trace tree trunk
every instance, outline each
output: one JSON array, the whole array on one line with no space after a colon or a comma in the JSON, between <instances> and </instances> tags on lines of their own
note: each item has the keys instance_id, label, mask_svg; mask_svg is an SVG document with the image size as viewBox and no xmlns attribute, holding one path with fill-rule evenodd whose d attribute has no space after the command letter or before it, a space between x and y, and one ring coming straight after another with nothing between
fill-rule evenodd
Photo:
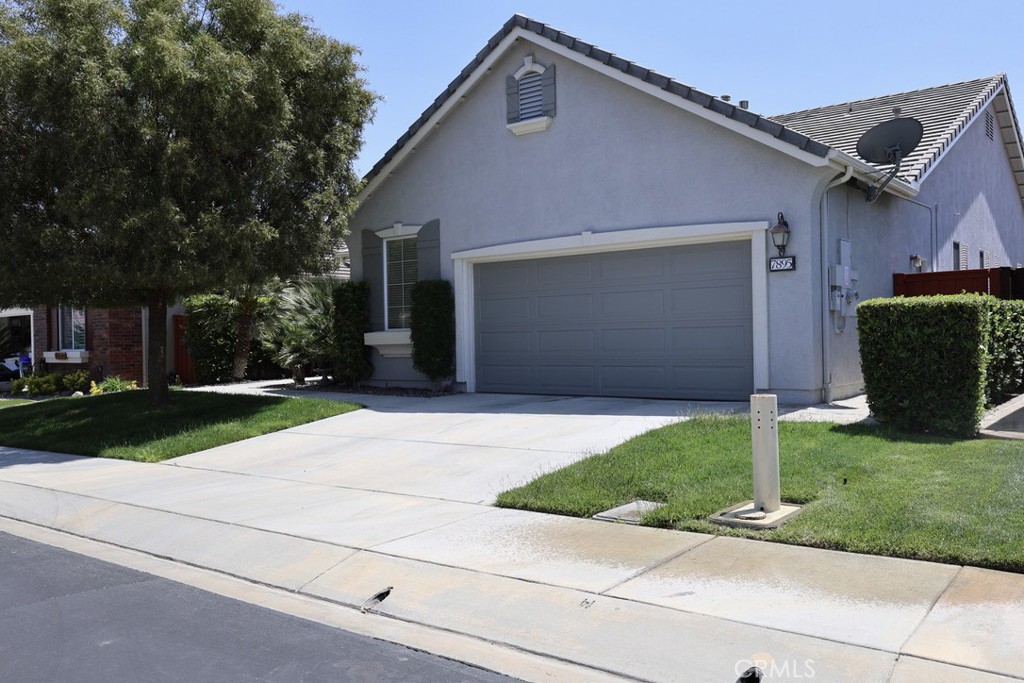
<instances>
[{"instance_id":1,"label":"tree trunk","mask_svg":"<svg viewBox=\"0 0 1024 683\"><path fill-rule=\"evenodd\" d=\"M168 390L166 366L166 357L167 337L166 326L167 304L167 293L162 291L149 292L148 301L149 324L148 337L148 360L147 383L152 406L162 406L166 404L168 399Z\"/></svg>"},{"instance_id":2,"label":"tree trunk","mask_svg":"<svg viewBox=\"0 0 1024 683\"><path fill-rule=\"evenodd\" d=\"M253 296L239 296L238 301L238 314L232 376L237 381L245 380L245 374L248 364L255 314L257 306L257 298Z\"/></svg>"}]
</instances>

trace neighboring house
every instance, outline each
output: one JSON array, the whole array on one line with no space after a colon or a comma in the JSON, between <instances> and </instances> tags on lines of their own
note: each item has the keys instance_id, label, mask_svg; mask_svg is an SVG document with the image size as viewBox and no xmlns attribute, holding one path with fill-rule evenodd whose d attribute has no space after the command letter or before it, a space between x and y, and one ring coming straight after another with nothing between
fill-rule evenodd
<instances>
[{"instance_id":1,"label":"neighboring house","mask_svg":"<svg viewBox=\"0 0 1024 683\"><path fill-rule=\"evenodd\" d=\"M144 309L136 307L105 309L37 306L31 309L33 366L36 371L67 372L86 369L95 380L114 375L140 382L144 381L146 365L144 332L148 317Z\"/></svg>"},{"instance_id":2,"label":"neighboring house","mask_svg":"<svg viewBox=\"0 0 1024 683\"><path fill-rule=\"evenodd\" d=\"M408 330L409 293L413 281L441 277L453 281L456 296L457 386L466 391L744 400L751 392L776 392L781 401L806 404L860 393L856 300L891 295L893 273L1024 262L1024 177L1020 131L1004 75L772 117L694 89L519 14L510 19L367 175L349 240L353 278L371 284L374 384L427 384L412 368ZM879 185L885 170L856 156L856 141L872 125L894 117L894 107L924 123L924 140L877 200L869 204L863 188ZM795 256L795 271L769 272L769 258L777 254L768 233L782 212L791 230L786 256Z\"/></svg>"}]
</instances>

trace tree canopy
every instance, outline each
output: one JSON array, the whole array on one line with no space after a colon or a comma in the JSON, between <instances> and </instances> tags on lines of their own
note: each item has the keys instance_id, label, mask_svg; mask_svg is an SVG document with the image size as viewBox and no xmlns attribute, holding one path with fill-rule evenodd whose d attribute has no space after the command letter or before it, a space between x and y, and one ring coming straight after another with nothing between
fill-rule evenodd
<instances>
[{"instance_id":1,"label":"tree canopy","mask_svg":"<svg viewBox=\"0 0 1024 683\"><path fill-rule=\"evenodd\" d=\"M152 319L161 320L167 306L181 296L325 270L331 266L360 182L352 165L375 100L361 78L355 48L322 35L296 14L281 15L271 0L0 0L0 305L148 305ZM164 325L151 325L149 388L165 393Z\"/></svg>"}]
</instances>

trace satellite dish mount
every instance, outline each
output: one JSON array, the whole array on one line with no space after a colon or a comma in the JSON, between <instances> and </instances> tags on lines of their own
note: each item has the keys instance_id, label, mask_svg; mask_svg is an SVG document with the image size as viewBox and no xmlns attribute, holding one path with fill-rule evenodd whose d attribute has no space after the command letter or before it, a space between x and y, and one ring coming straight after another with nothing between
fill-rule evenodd
<instances>
[{"instance_id":1,"label":"satellite dish mount","mask_svg":"<svg viewBox=\"0 0 1024 683\"><path fill-rule=\"evenodd\" d=\"M859 156L873 164L889 165L893 166L879 185L866 187L865 192L868 203L874 202L881 194L884 189L895 177L899 172L902 159L913 152L920 143L923 133L923 125L916 119L907 117L905 118L896 118L883 122L866 131L858 141L856 149Z\"/></svg>"}]
</instances>

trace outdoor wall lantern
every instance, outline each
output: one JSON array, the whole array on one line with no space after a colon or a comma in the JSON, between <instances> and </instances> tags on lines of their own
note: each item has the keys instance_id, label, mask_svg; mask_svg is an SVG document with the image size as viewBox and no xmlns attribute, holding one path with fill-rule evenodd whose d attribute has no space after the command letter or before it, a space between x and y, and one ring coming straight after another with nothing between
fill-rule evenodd
<instances>
[{"instance_id":1,"label":"outdoor wall lantern","mask_svg":"<svg viewBox=\"0 0 1024 683\"><path fill-rule=\"evenodd\" d=\"M777 249L780 257L784 256L790 235L790 230L788 222L786 221L782 212L779 212L776 225L772 227L769 231L773 244Z\"/></svg>"}]
</instances>

